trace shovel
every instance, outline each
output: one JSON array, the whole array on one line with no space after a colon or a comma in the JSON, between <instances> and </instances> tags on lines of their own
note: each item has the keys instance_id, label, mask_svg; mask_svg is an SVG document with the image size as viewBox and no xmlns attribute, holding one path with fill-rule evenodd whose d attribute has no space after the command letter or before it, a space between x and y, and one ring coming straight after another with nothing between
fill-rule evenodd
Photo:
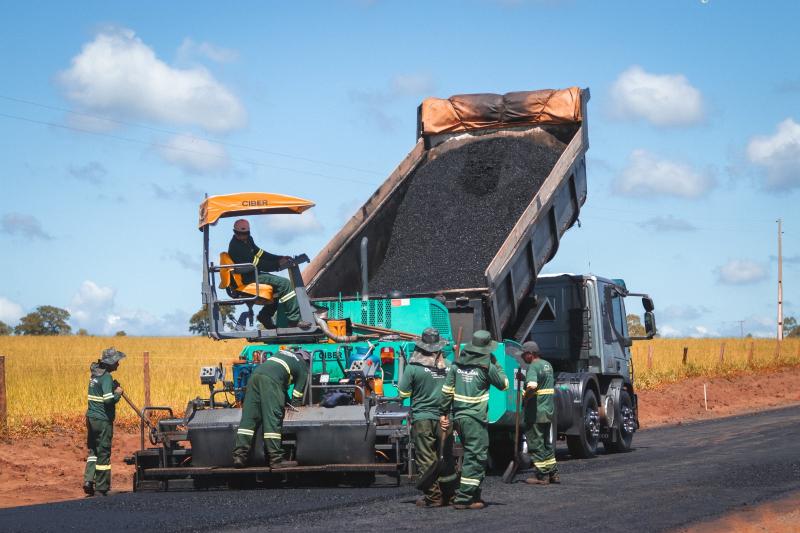
<instances>
[{"instance_id":1,"label":"shovel","mask_svg":"<svg viewBox=\"0 0 800 533\"><path fill-rule=\"evenodd\" d=\"M503 483L511 484L519 468L520 464L519 437L520 439L520 410L522 390L521 380L517 379L516 411L515 424L514 453L513 458L505 470L501 478Z\"/></svg>"}]
</instances>

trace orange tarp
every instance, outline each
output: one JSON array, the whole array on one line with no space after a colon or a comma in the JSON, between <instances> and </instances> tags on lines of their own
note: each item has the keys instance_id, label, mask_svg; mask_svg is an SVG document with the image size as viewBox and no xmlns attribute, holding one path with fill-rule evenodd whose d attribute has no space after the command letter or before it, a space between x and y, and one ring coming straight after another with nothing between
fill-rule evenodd
<instances>
[{"instance_id":1,"label":"orange tarp","mask_svg":"<svg viewBox=\"0 0 800 533\"><path fill-rule=\"evenodd\" d=\"M580 90L577 86L568 89L513 92L502 95L486 94L457 95L446 99L428 98L423 101L421 108L422 134L427 135L468 131L479 129L511 127L525 125L573 123L582 121L581 113Z\"/></svg>"},{"instance_id":2,"label":"orange tarp","mask_svg":"<svg viewBox=\"0 0 800 533\"><path fill-rule=\"evenodd\" d=\"M313 202L300 198L286 195L260 192L248 192L208 197L200 204L199 213L199 226L201 230L205 225L216 223L219 218L238 216L266 214L299 214L314 206Z\"/></svg>"}]
</instances>

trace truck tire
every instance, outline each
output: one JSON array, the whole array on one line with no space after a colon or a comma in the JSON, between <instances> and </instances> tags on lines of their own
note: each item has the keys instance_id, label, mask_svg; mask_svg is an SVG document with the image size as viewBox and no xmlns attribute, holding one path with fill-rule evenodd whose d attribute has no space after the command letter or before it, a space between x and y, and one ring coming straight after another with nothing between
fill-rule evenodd
<instances>
[{"instance_id":1,"label":"truck tire","mask_svg":"<svg viewBox=\"0 0 800 533\"><path fill-rule=\"evenodd\" d=\"M578 435L567 435L567 443L570 454L575 458L590 458L596 455L599 438L599 425L598 402L595 393L591 390L587 390L584 396L582 403L581 416L582 422L580 426Z\"/></svg>"},{"instance_id":2,"label":"truck tire","mask_svg":"<svg viewBox=\"0 0 800 533\"><path fill-rule=\"evenodd\" d=\"M619 427L612 430L616 435L616 442L612 442L612 439L604 440L603 442L605 450L609 453L615 453L626 452L631 449L633 435L635 430L635 416L633 408L633 403L630 394L624 390L620 392L620 400Z\"/></svg>"}]
</instances>

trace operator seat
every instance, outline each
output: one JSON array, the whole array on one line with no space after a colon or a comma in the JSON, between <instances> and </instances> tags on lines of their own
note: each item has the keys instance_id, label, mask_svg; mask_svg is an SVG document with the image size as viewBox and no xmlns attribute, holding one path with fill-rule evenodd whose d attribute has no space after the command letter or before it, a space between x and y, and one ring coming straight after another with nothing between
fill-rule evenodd
<instances>
[{"instance_id":1,"label":"operator seat","mask_svg":"<svg viewBox=\"0 0 800 533\"><path fill-rule=\"evenodd\" d=\"M257 296L257 299L253 302L247 302L250 304L265 305L273 303L273 286L263 283L258 283L258 290L256 290L256 283L243 284L242 274L235 272L234 267L220 268L220 278L219 289L225 289L231 298L239 298ZM227 252L221 252L219 265L234 265L233 260Z\"/></svg>"}]
</instances>

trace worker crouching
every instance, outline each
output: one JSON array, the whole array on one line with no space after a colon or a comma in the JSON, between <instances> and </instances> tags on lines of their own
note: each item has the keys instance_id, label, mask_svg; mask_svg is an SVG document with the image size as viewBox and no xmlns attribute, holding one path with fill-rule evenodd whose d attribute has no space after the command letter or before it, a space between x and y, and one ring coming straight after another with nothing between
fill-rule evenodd
<instances>
[{"instance_id":1,"label":"worker crouching","mask_svg":"<svg viewBox=\"0 0 800 533\"><path fill-rule=\"evenodd\" d=\"M529 340L522 345L523 357L528 366L526 373L526 386L525 393L527 400L525 410L526 439L529 453L536 475L525 480L527 484L546 485L552 483L560 483L552 436L552 426L554 414L554 384L553 369L549 362L540 358L541 353L538 344Z\"/></svg>"},{"instance_id":2,"label":"worker crouching","mask_svg":"<svg viewBox=\"0 0 800 533\"><path fill-rule=\"evenodd\" d=\"M112 348L102 351L101 358L90 365L90 378L88 388L88 405L86 417L88 455L84 475L84 492L89 496L93 496L96 492L105 496L111 488L111 454L116 404L122 396L122 388L111 378L111 373L117 370L120 360L124 358L125 354Z\"/></svg>"},{"instance_id":3,"label":"worker crouching","mask_svg":"<svg viewBox=\"0 0 800 533\"><path fill-rule=\"evenodd\" d=\"M233 455L233 465L238 468L247 466L255 432L260 425L263 429L265 453L271 468L276 469L291 467L298 464L294 461L289 461L284 458L281 435L286 402L297 403L302 401L307 382L309 354L303 350L292 352L281 350L255 369L249 379L245 396L241 420L235 439ZM295 385L290 400L288 394L290 385Z\"/></svg>"},{"instance_id":4,"label":"worker crouching","mask_svg":"<svg viewBox=\"0 0 800 533\"><path fill-rule=\"evenodd\" d=\"M457 477L452 453L453 439L452 427L443 431L439 423L442 389L450 365L441 352L447 342L440 339L439 331L434 328L426 328L417 342L414 351L398 385L399 396L411 399L412 415L412 433L417 471L421 475L433 467L441 453L443 464L438 477L415 504L421 507L442 507L448 504L453 494L453 483Z\"/></svg>"},{"instance_id":5,"label":"worker crouching","mask_svg":"<svg viewBox=\"0 0 800 533\"><path fill-rule=\"evenodd\" d=\"M459 434L464 452L460 483L453 502L454 509L483 509L485 504L481 499L481 486L485 473L487 463L489 442L488 427L488 405L490 385L505 391L509 384L506 375L491 354L498 347L488 331L480 330L474 333L470 344L464 347L457 360L451 366L442 389L442 400L440 414L440 422L442 430L448 430L451 410L454 425Z\"/></svg>"}]
</instances>

